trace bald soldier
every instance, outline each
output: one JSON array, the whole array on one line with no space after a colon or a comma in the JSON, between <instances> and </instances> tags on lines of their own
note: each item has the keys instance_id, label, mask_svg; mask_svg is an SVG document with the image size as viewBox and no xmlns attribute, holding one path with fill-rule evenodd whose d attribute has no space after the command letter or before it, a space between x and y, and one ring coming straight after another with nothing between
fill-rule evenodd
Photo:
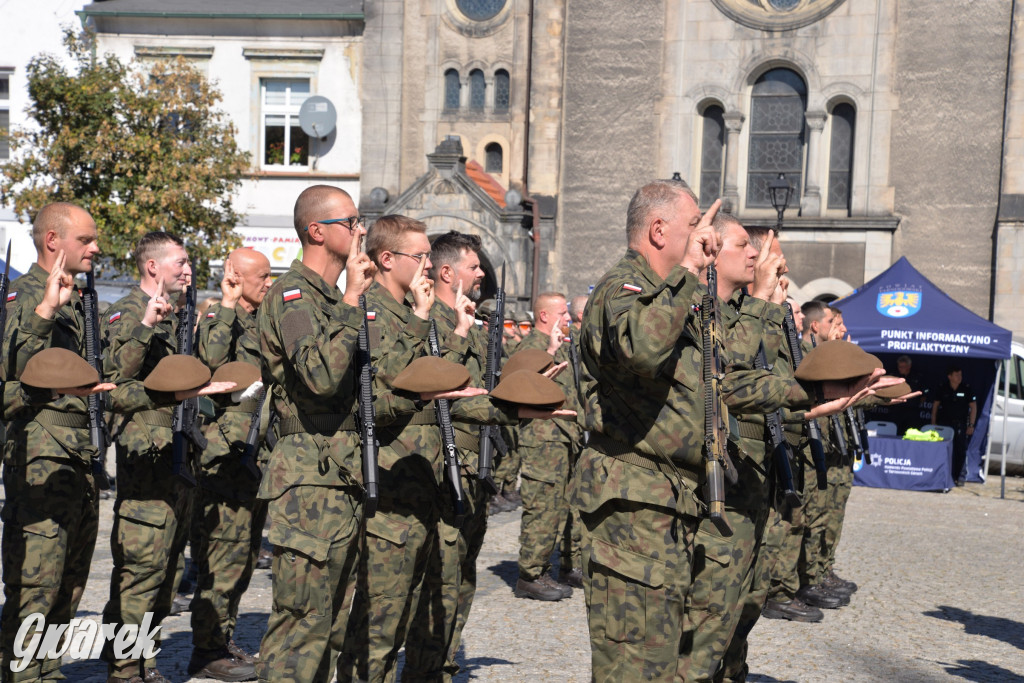
<instances>
[{"instance_id":1,"label":"bald soldier","mask_svg":"<svg viewBox=\"0 0 1024 683\"><path fill-rule=\"evenodd\" d=\"M27 273L10 284L1 373L5 382L5 415L7 434L3 473L6 501L3 507L3 578L5 599L0 627L0 651L3 657L2 680L18 681L60 677L61 658L32 658L20 673L10 670L15 661L16 635L25 618L34 613L42 614L47 624L67 624L75 615L87 580L98 529L98 494L90 463L96 449L91 445L86 398L91 389L40 390L18 382L30 358L46 348L63 348L85 357L84 312L72 276L90 271L99 252L97 228L88 212L71 204L57 203L44 206L35 217L32 234L38 257ZM100 385L96 390L111 389L114 385Z\"/></svg>"},{"instance_id":2,"label":"bald soldier","mask_svg":"<svg viewBox=\"0 0 1024 683\"><path fill-rule=\"evenodd\" d=\"M266 503L256 499L260 479L251 476L242 459L254 410L260 407L256 395L236 403L230 395L215 399L216 416L204 429L208 444L200 459L199 485L192 514L200 536L194 559L198 565L197 589L191 608L193 653L188 669L191 676L224 680L255 679L254 658L235 643L233 637L240 600L248 586L258 557L266 514ZM266 256L252 249L242 248L234 250L225 261L221 303L213 305L199 321L198 340L199 357L213 372L230 362L243 361L251 364L258 375L261 355L255 314L272 283L270 263Z\"/></svg>"}]
</instances>

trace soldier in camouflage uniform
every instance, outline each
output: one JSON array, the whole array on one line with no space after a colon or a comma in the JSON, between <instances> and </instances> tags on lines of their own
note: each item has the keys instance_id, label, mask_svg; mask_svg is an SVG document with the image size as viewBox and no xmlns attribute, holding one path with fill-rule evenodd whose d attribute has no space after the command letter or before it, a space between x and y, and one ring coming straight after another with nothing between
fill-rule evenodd
<instances>
[{"instance_id":1,"label":"soldier in camouflage uniform","mask_svg":"<svg viewBox=\"0 0 1024 683\"><path fill-rule=\"evenodd\" d=\"M133 253L141 275L139 286L109 308L102 322L107 351L104 361L104 376L118 385L110 394L117 442L118 487L111 541L114 567L111 577L110 598L103 612L104 624L140 624L148 611L154 614L152 624L157 627L170 610L176 586L184 567L182 552L187 538L190 489L172 474L172 405L199 392L178 392L174 395L146 390L142 382L162 358L176 353L178 319L171 306L186 286L191 273L187 254L179 238L164 232L153 232L142 237ZM102 654L110 667L110 680L130 679L150 682L164 680L155 667L155 659L135 660L117 658L109 641Z\"/></svg>"},{"instance_id":2,"label":"soldier in camouflage uniform","mask_svg":"<svg viewBox=\"0 0 1024 683\"><path fill-rule=\"evenodd\" d=\"M45 348L60 347L85 356L84 317L81 300L71 277L90 270L98 250L96 225L86 211L64 202L44 206L35 217L32 234L38 257L27 273L10 284L7 301L7 321L3 343L4 415L7 425L3 475L6 497L2 512L3 529L2 552L5 601L0 629L0 650L4 664L0 679L14 681L60 678L61 659L32 659L24 670L15 674L8 665L14 661L15 636L23 621L34 612L43 614L46 624L67 624L74 617L86 583L98 529L98 494L89 460L96 453L90 439L85 390L61 390L61 397L50 390L34 389L17 381L31 356Z\"/></svg>"},{"instance_id":3,"label":"soldier in camouflage uniform","mask_svg":"<svg viewBox=\"0 0 1024 683\"><path fill-rule=\"evenodd\" d=\"M255 677L252 657L236 645L232 639L240 600L249 584L259 552L266 515L266 503L256 499L259 482L249 474L242 460L253 412L259 405L257 396L238 404L225 397L216 401L217 415L204 431L209 444L202 455L193 517L198 530L199 542L193 546L198 569L197 591L191 607L193 654L189 667L189 675L226 680L242 680ZM199 322L198 337L199 358L214 371L229 362L244 361L260 367L259 339L256 327L256 312L272 282L269 259L252 249L237 249L226 258L221 302L212 306Z\"/></svg>"},{"instance_id":4,"label":"soldier in camouflage uniform","mask_svg":"<svg viewBox=\"0 0 1024 683\"><path fill-rule=\"evenodd\" d=\"M521 460L523 509L520 534L519 575L515 590L516 597L544 600L559 600L572 596L572 588L566 584L557 584L550 575L550 557L558 542L569 512L566 490L570 466L577 460L577 450L582 442L582 429L579 424L566 421L545 422L534 421L523 424L519 430L519 449ZM553 356L555 363L567 363L567 368L555 378L567 397L566 407L575 410L578 403L575 373L570 360L567 341L563 331L571 323L565 295L553 291L538 295L535 305L535 325L515 350L541 349Z\"/></svg>"},{"instance_id":5,"label":"soldier in camouflage uniform","mask_svg":"<svg viewBox=\"0 0 1024 683\"><path fill-rule=\"evenodd\" d=\"M755 565L768 517L772 469L763 413L735 414L738 432L729 443L732 461L737 469L737 484L727 484L725 514L735 533L724 538L708 518L702 520L695 537L693 586L687 600L687 630L683 651L685 659L682 678L689 681L713 681L740 619L743 603L754 582ZM780 277L785 271L785 261L781 254L771 251L771 241L763 240L760 251L752 243L747 231L730 215L719 211L713 222L722 246L716 259L718 289L724 326L727 332L724 356L727 366L751 367L763 340L768 365L773 365L781 347L784 310L773 298ZM750 295L745 288L752 284Z\"/></svg>"}]
</instances>

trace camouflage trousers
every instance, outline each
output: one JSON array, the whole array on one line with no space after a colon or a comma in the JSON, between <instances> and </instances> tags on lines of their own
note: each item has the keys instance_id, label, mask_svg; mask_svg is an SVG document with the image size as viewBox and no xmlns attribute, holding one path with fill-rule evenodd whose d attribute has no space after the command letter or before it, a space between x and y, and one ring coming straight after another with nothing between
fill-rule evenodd
<instances>
[{"instance_id":1,"label":"camouflage trousers","mask_svg":"<svg viewBox=\"0 0 1024 683\"><path fill-rule=\"evenodd\" d=\"M427 594L437 596L432 600L422 600L410 626L407 640L403 681L450 681L459 671L457 657L461 644L461 635L469 615L475 595L477 583L476 562L482 547L487 527L487 496L483 485L477 478L475 472L464 468L462 479L467 509L461 528L455 529L443 519L441 527L440 566L428 570L426 580ZM442 623L451 627L445 632L435 627ZM448 540L454 537L456 542L453 547ZM434 609L434 605L442 607L443 612ZM455 557L449 557L454 548ZM435 584L439 577L440 585Z\"/></svg>"},{"instance_id":2,"label":"camouflage trousers","mask_svg":"<svg viewBox=\"0 0 1024 683\"><path fill-rule=\"evenodd\" d=\"M35 613L43 614L46 624L68 624L75 615L86 584L98 530L98 496L89 466L83 462L71 460L38 424L30 423L25 431L10 430L3 476L6 499L2 512L2 570L5 599L0 627L0 651L4 657L0 681L34 680L59 674L61 659L31 659L20 673L11 672L9 664L17 659L14 654L17 632L26 618Z\"/></svg>"},{"instance_id":3,"label":"camouflage trousers","mask_svg":"<svg viewBox=\"0 0 1024 683\"><path fill-rule=\"evenodd\" d=\"M579 455L579 449L574 448L574 457L570 464L563 514L564 518L559 544L560 564L560 570L569 571L573 569L582 569L582 524L578 510L569 494L574 485L575 468Z\"/></svg>"},{"instance_id":4,"label":"camouflage trousers","mask_svg":"<svg viewBox=\"0 0 1024 683\"><path fill-rule=\"evenodd\" d=\"M366 520L366 530L353 603L344 641L343 658L338 675L339 681L355 680L377 682L394 680L399 651L415 629L423 644L414 667L426 666L423 662L439 662L438 667L443 666L455 613L457 592L444 594L444 585L458 586L458 529L441 519L449 495L442 491L424 459L407 455L390 469L380 469L380 502L375 516ZM410 669L409 675L420 674Z\"/></svg>"},{"instance_id":5,"label":"camouflage trousers","mask_svg":"<svg viewBox=\"0 0 1024 683\"><path fill-rule=\"evenodd\" d=\"M801 556L799 564L800 585L817 585L824 577L824 562L827 552L825 543L827 523L831 515L829 510L833 487L831 483L826 490L817 489L815 467L810 463L804 463L804 477L807 484L805 492L803 513L804 521L804 533ZM829 479L834 477L833 471L835 468L829 467ZM831 464L831 456L828 456L826 462Z\"/></svg>"},{"instance_id":6,"label":"camouflage trousers","mask_svg":"<svg viewBox=\"0 0 1024 683\"><path fill-rule=\"evenodd\" d=\"M684 639L682 681L711 681L718 670L740 619L743 602L750 590L754 580L755 562L767 519L767 509L745 510L726 508L725 515L735 533L730 537L723 537L707 517L702 520L695 537L695 547L693 559L693 581L687 601L687 633Z\"/></svg>"},{"instance_id":7,"label":"camouflage trousers","mask_svg":"<svg viewBox=\"0 0 1024 683\"><path fill-rule=\"evenodd\" d=\"M573 494L583 525L582 551L585 595L592 652L592 679L598 683L641 680L677 681L685 617L685 602L691 579L691 560L699 517L692 481L680 489L679 481L660 472L617 460L587 447L580 458Z\"/></svg>"},{"instance_id":8,"label":"camouflage trousers","mask_svg":"<svg viewBox=\"0 0 1024 683\"><path fill-rule=\"evenodd\" d=\"M767 511L766 522L753 562L749 586L739 601L737 623L723 658L720 673L714 680L741 681L745 680L748 669L746 661L749 635L759 619L764 605L768 598L777 595L782 601L793 595L786 592L792 590L794 595L799 586L792 581L796 574L800 547L802 510L790 508L778 493L771 498L771 508ZM790 548L788 571L779 568L780 557L788 545L795 547L795 556ZM776 573L790 578L787 582L775 580ZM793 533L795 518L798 532Z\"/></svg>"},{"instance_id":9,"label":"camouflage trousers","mask_svg":"<svg viewBox=\"0 0 1024 683\"><path fill-rule=\"evenodd\" d=\"M508 430L502 430L502 435L509 447L508 453L502 456L495 454L498 459L493 474L493 478L500 492L515 491L517 487L521 465L521 455L518 449L509 438Z\"/></svg>"},{"instance_id":10,"label":"camouflage trousers","mask_svg":"<svg viewBox=\"0 0 1024 683\"><path fill-rule=\"evenodd\" d=\"M521 446L522 464L521 494L523 499L520 538L519 577L533 582L550 569L550 559L564 529L570 506L566 494L569 469L569 464L572 459L571 443L551 441L542 443L539 447Z\"/></svg>"},{"instance_id":11,"label":"camouflage trousers","mask_svg":"<svg viewBox=\"0 0 1024 683\"><path fill-rule=\"evenodd\" d=\"M115 624L115 630L123 624L141 624L147 612L153 612L152 627L159 626L170 611L176 588L184 571L183 553L188 534L191 491L176 481L168 468L162 487L147 494L136 490L128 483L126 474L131 471L124 458L118 457L118 498L115 504L111 544L114 565L110 585L110 596L103 613L103 624ZM129 678L157 665L154 657L142 660L117 659L109 641L102 653L114 677ZM134 454L130 457L149 459L148 455Z\"/></svg>"},{"instance_id":12,"label":"camouflage trousers","mask_svg":"<svg viewBox=\"0 0 1024 683\"><path fill-rule=\"evenodd\" d=\"M853 472L849 466L841 466L833 473L830 469L829 476L829 511L824 540L825 550L822 569L825 574L833 570L836 550L840 540L845 517L846 506L852 489L853 481Z\"/></svg>"},{"instance_id":13,"label":"camouflage trousers","mask_svg":"<svg viewBox=\"0 0 1024 683\"><path fill-rule=\"evenodd\" d=\"M260 550L263 530L267 514L267 502L259 500L240 501L227 499L212 491L200 487L193 505L193 519L198 532L198 543L192 544L193 560L198 564L198 584L191 606L192 643L196 649L218 649L226 646L234 633L240 601L250 582Z\"/></svg>"},{"instance_id":14,"label":"camouflage trousers","mask_svg":"<svg viewBox=\"0 0 1024 683\"><path fill-rule=\"evenodd\" d=\"M272 612L260 648L260 659L255 667L260 681L299 681L322 682L330 680L332 652L341 651L351 600L351 583L359 556L361 500L362 491L355 487L296 486L267 504L267 513L271 523L268 539L274 544Z\"/></svg>"}]
</instances>

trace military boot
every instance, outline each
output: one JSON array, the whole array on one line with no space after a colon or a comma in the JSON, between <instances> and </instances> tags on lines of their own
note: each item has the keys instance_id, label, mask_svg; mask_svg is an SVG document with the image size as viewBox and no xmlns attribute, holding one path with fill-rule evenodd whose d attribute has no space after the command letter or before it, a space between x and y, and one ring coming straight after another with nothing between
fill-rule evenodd
<instances>
[{"instance_id":1,"label":"military boot","mask_svg":"<svg viewBox=\"0 0 1024 683\"><path fill-rule=\"evenodd\" d=\"M558 581L560 584L564 584L574 588L583 589L583 579L582 570L578 568L567 571L564 569L560 568L559 572Z\"/></svg>"},{"instance_id":2,"label":"military boot","mask_svg":"<svg viewBox=\"0 0 1024 683\"><path fill-rule=\"evenodd\" d=\"M242 648L232 639L230 639L227 645L227 649L230 654L236 658L249 664L253 664L257 661L258 657L248 652Z\"/></svg>"},{"instance_id":3,"label":"military boot","mask_svg":"<svg viewBox=\"0 0 1024 683\"><path fill-rule=\"evenodd\" d=\"M855 589L850 589L846 582L839 580L832 574L828 574L820 584L823 587L829 592L836 595L848 598L852 595Z\"/></svg>"},{"instance_id":4,"label":"military boot","mask_svg":"<svg viewBox=\"0 0 1024 683\"><path fill-rule=\"evenodd\" d=\"M762 611L762 616L769 619L785 619L793 621L811 623L820 622L823 618L823 613L818 609L806 604L797 597L790 600L768 600Z\"/></svg>"},{"instance_id":5,"label":"military boot","mask_svg":"<svg viewBox=\"0 0 1024 683\"><path fill-rule=\"evenodd\" d=\"M209 678L222 681L244 681L257 680L254 665L244 661L232 655L226 648L214 649L210 650L194 648L187 670L190 677Z\"/></svg>"},{"instance_id":6,"label":"military boot","mask_svg":"<svg viewBox=\"0 0 1024 683\"><path fill-rule=\"evenodd\" d=\"M147 668L145 670L144 683L171 683L171 681L160 673L156 668Z\"/></svg>"},{"instance_id":7,"label":"military boot","mask_svg":"<svg viewBox=\"0 0 1024 683\"><path fill-rule=\"evenodd\" d=\"M826 590L817 585L804 585L797 592L797 597L806 604L814 607L830 609L836 609L844 605L843 599L826 591ZM845 603L848 604L848 598Z\"/></svg>"},{"instance_id":8,"label":"military boot","mask_svg":"<svg viewBox=\"0 0 1024 683\"><path fill-rule=\"evenodd\" d=\"M532 599L546 601L559 601L567 597L560 588L547 575L543 575L535 581L531 581L520 577L517 582L514 592L515 597Z\"/></svg>"},{"instance_id":9,"label":"military boot","mask_svg":"<svg viewBox=\"0 0 1024 683\"><path fill-rule=\"evenodd\" d=\"M831 570L826 574L826 581L831 581L844 586L852 593L857 591L858 587L856 583L841 578Z\"/></svg>"}]
</instances>

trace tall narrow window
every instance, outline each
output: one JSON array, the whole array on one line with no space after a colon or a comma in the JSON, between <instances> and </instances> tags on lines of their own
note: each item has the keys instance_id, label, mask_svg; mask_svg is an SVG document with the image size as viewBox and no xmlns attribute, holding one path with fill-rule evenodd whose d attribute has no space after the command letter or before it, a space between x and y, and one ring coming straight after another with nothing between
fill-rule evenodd
<instances>
[{"instance_id":1,"label":"tall narrow window","mask_svg":"<svg viewBox=\"0 0 1024 683\"><path fill-rule=\"evenodd\" d=\"M483 111L485 103L485 77L482 70L476 69L470 72L470 109L474 111Z\"/></svg>"},{"instance_id":2,"label":"tall narrow window","mask_svg":"<svg viewBox=\"0 0 1024 683\"><path fill-rule=\"evenodd\" d=\"M494 93L494 111L497 113L505 113L509 111L510 97L510 78L509 74L506 70L502 69L495 72Z\"/></svg>"},{"instance_id":3,"label":"tall narrow window","mask_svg":"<svg viewBox=\"0 0 1024 683\"><path fill-rule=\"evenodd\" d=\"M495 173L499 174L503 172L503 151L502 147L499 143L493 142L485 146L485 171L489 173Z\"/></svg>"},{"instance_id":4,"label":"tall narrow window","mask_svg":"<svg viewBox=\"0 0 1024 683\"><path fill-rule=\"evenodd\" d=\"M798 206L802 192L802 182L805 133L806 87L801 77L789 69L777 68L762 75L752 87L750 129L746 206L771 208L769 184L783 172L795 190L789 206Z\"/></svg>"},{"instance_id":5,"label":"tall narrow window","mask_svg":"<svg viewBox=\"0 0 1024 683\"><path fill-rule=\"evenodd\" d=\"M853 145L855 130L855 108L851 105L844 102L835 106L832 112L830 155L828 189L828 208L850 211L852 190Z\"/></svg>"},{"instance_id":6,"label":"tall narrow window","mask_svg":"<svg viewBox=\"0 0 1024 683\"><path fill-rule=\"evenodd\" d=\"M703 115L703 126L701 156L700 189L700 207L708 207L721 195L723 174L725 134L724 117L724 111L722 107L713 105L706 108Z\"/></svg>"},{"instance_id":7,"label":"tall narrow window","mask_svg":"<svg viewBox=\"0 0 1024 683\"><path fill-rule=\"evenodd\" d=\"M299 111L302 104L310 95L310 84L308 80L262 79L261 84L262 95L263 139L263 166L288 166L303 167L308 164L309 140L299 125Z\"/></svg>"},{"instance_id":8,"label":"tall narrow window","mask_svg":"<svg viewBox=\"0 0 1024 683\"><path fill-rule=\"evenodd\" d=\"M460 108L461 100L461 84L459 74L456 69L448 69L445 73L445 92L444 109L447 111L455 111Z\"/></svg>"},{"instance_id":9,"label":"tall narrow window","mask_svg":"<svg viewBox=\"0 0 1024 683\"><path fill-rule=\"evenodd\" d=\"M10 145L9 141L10 131L9 93L10 93L10 73L0 73L0 160L6 160L10 158Z\"/></svg>"}]
</instances>

